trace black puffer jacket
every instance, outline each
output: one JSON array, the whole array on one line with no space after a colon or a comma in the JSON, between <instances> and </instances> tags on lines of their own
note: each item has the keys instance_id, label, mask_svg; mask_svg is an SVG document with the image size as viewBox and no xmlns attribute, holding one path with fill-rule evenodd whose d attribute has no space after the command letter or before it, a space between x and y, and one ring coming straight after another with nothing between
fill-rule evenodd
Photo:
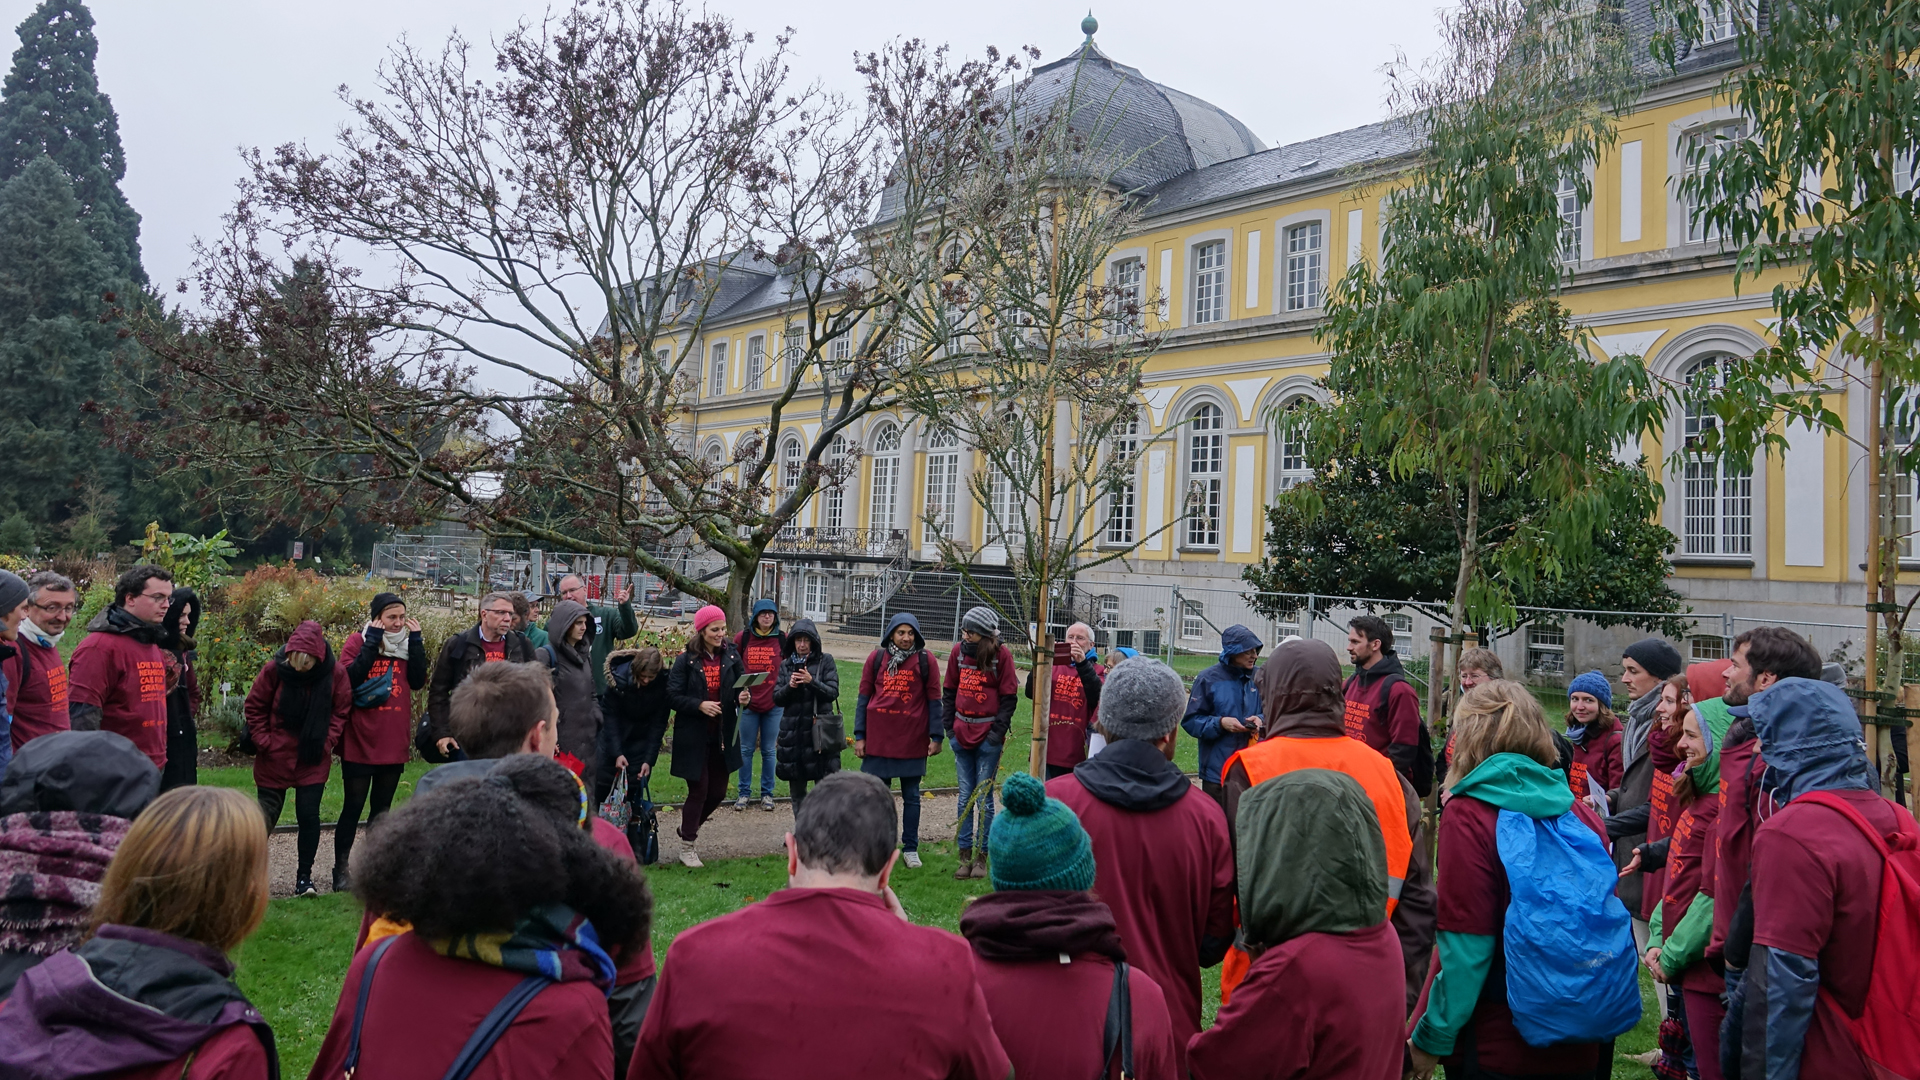
<instances>
[{"instance_id":1,"label":"black puffer jacket","mask_svg":"<svg viewBox=\"0 0 1920 1080\"><path fill-rule=\"evenodd\" d=\"M601 730L599 775L602 787L611 787L616 759L624 754L632 771L642 765L655 766L661 750L669 718L666 671L659 672L643 686L633 676L633 661L639 649L618 649L608 654L604 670L607 688L600 698L604 724Z\"/></svg>"},{"instance_id":2,"label":"black puffer jacket","mask_svg":"<svg viewBox=\"0 0 1920 1080\"><path fill-rule=\"evenodd\" d=\"M790 651L775 675L774 704L783 708L776 744L776 777L789 782L815 782L840 769L839 755L818 756L813 748L813 729L815 716L836 714L839 690L837 666L832 656L824 653L814 622L802 618L788 632L789 642L798 637L808 638L811 652L804 657ZM814 681L799 687L790 686L791 675L803 667Z\"/></svg>"}]
</instances>

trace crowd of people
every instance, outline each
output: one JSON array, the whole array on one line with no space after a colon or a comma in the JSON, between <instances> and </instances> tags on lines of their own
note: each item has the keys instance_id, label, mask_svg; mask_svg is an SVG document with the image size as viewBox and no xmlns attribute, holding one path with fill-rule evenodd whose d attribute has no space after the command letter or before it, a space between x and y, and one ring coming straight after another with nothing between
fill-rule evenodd
<instances>
[{"instance_id":1,"label":"crowd of people","mask_svg":"<svg viewBox=\"0 0 1920 1080\"><path fill-rule=\"evenodd\" d=\"M848 731L836 665L815 625L760 604L737 634L717 607L702 608L681 654L618 646L631 615L563 594L542 629L505 593L483 598L478 623L431 662L401 597L384 593L336 654L318 624L301 624L260 673L246 700L259 799L175 781L173 693L190 712L194 599L145 566L128 573L63 672L46 646L74 615L71 582L0 574L1 667L14 734L0 799L0 1076L253 1080L279 1074L272 1030L234 983L230 952L261 923L267 904L267 831L294 792L300 891L311 892L319 791L339 755L352 817L372 809L366 836L342 819L333 881L364 907L358 942L310 1077L1004 1077L1279 1078L1562 1080L1612 1075L1615 1039L1641 1022L1641 971L1661 989L1656 1076L1779 1080L1913 1076L1920 1060L1911 1004L1920 944L1920 827L1880 791L1844 681L1798 634L1766 626L1737 637L1730 660L1688 664L1661 638L1636 641L1621 656L1621 695L1600 671L1571 678L1564 731L1488 649L1465 651L1442 745L1436 745L1386 622L1364 615L1348 625L1347 664L1324 641L1289 638L1272 649L1240 625L1190 686L1158 659L1098 655L1091 629L1073 626L1052 675L1044 778L1000 767L1021 683L994 611L971 609L943 660L903 613L862 663ZM772 775L789 783L788 888L678 934L656 970L650 892L631 838L600 812L619 789L645 785L671 732L671 772L687 782L682 861L697 867L699 829L722 805L772 807ZM989 880L952 932L915 924L891 885L919 862L920 781L949 744L960 781L957 877ZM440 762L395 809L395 781L414 748ZM1202 970L1221 967L1219 1012L1205 1031ZM1199 784L1174 763L1182 732L1199 741ZM411 694L430 695L416 730Z\"/></svg>"}]
</instances>

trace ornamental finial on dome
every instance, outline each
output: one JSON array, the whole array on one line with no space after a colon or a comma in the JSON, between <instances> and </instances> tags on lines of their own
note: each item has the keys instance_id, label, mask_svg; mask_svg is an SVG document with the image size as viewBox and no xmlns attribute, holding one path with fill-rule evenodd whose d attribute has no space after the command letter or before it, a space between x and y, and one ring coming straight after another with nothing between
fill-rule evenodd
<instances>
[{"instance_id":1,"label":"ornamental finial on dome","mask_svg":"<svg viewBox=\"0 0 1920 1080\"><path fill-rule=\"evenodd\" d=\"M1090 10L1080 25L1082 30L1086 37L1085 43L1091 44L1099 26L1098 22Z\"/></svg>"}]
</instances>

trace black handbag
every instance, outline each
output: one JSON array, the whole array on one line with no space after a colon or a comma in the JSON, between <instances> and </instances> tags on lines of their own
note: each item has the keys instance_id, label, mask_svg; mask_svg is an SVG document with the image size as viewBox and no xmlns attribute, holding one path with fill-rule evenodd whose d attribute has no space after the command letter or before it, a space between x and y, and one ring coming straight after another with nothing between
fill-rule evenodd
<instances>
[{"instance_id":1,"label":"black handbag","mask_svg":"<svg viewBox=\"0 0 1920 1080\"><path fill-rule=\"evenodd\" d=\"M844 719L839 712L823 714L817 714L813 717L812 732L812 747L816 755L823 756L837 757L848 745L845 733Z\"/></svg>"},{"instance_id":2,"label":"black handbag","mask_svg":"<svg viewBox=\"0 0 1920 1080\"><path fill-rule=\"evenodd\" d=\"M647 778L642 778L637 792L630 792L631 817L627 825L627 836L640 865L653 865L659 861L659 830L655 804L651 801Z\"/></svg>"},{"instance_id":3,"label":"black handbag","mask_svg":"<svg viewBox=\"0 0 1920 1080\"><path fill-rule=\"evenodd\" d=\"M1116 1053L1119 1055L1121 1080L1133 1080L1134 1071L1131 1004L1128 965L1123 961L1116 961L1113 985L1111 991L1103 1033L1102 1067L1095 1080L1105 1080L1110 1076Z\"/></svg>"}]
</instances>

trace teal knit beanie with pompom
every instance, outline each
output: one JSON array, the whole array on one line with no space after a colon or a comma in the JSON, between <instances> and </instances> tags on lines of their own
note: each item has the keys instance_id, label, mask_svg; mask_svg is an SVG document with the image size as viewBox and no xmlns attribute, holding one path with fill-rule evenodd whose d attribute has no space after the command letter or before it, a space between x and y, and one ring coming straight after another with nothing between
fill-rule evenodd
<instances>
[{"instance_id":1,"label":"teal knit beanie with pompom","mask_svg":"<svg viewBox=\"0 0 1920 1080\"><path fill-rule=\"evenodd\" d=\"M994 890L1045 890L1084 891L1092 888L1095 878L1095 864L1089 836L1072 810L1064 802L1047 797L1043 782L1025 773L1014 773L1001 788L1002 807L991 825L989 876Z\"/></svg>"}]
</instances>

